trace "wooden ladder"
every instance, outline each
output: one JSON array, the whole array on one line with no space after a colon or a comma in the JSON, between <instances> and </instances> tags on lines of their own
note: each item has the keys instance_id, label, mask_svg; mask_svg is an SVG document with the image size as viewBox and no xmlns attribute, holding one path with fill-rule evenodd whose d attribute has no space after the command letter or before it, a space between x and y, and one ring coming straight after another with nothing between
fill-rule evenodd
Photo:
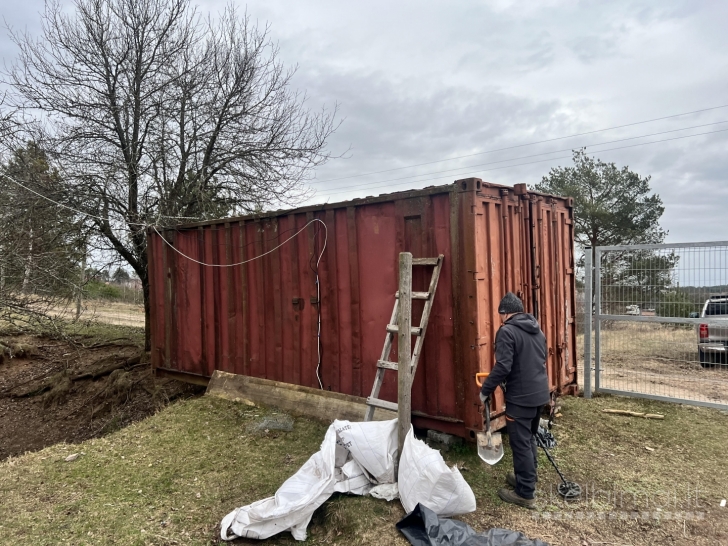
<instances>
[{"instance_id":1,"label":"wooden ladder","mask_svg":"<svg viewBox=\"0 0 728 546\"><path fill-rule=\"evenodd\" d=\"M391 370L398 371L398 363L388 360L392 347L394 335L399 333L398 318L399 312L400 292L397 290L391 319L386 327L385 339L381 357L377 362L377 370L371 394L366 401L367 407L365 415L365 421L372 421L376 407L389 410L398 411L398 403L389 402L378 398L383 382L385 370ZM422 349L434 298L443 262L444 256L442 254L435 258L412 258L412 266L434 266L428 290L427 292L411 292L411 300L425 300L420 326L411 328L411 334L417 337L411 358L410 373L413 380ZM410 387L413 381L409 381Z\"/></svg>"}]
</instances>

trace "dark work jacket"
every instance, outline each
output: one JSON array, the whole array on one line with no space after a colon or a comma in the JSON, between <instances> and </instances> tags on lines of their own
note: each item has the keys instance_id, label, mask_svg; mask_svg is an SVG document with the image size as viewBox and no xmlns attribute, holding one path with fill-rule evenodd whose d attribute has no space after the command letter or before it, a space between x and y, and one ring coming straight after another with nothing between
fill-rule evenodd
<instances>
[{"instance_id":1,"label":"dark work jacket","mask_svg":"<svg viewBox=\"0 0 728 546\"><path fill-rule=\"evenodd\" d=\"M545 337L533 315L520 313L513 316L504 323L496 334L495 352L496 362L480 391L488 397L500 384L505 383L505 399L507 404L529 407L541 406L550 402L550 394L546 366L547 350Z\"/></svg>"}]
</instances>

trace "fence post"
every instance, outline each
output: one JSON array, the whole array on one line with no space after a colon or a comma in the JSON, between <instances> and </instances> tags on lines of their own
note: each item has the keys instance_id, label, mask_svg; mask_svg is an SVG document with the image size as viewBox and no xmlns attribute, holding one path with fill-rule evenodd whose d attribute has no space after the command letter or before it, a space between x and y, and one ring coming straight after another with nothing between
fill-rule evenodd
<instances>
[{"instance_id":1,"label":"fence post","mask_svg":"<svg viewBox=\"0 0 728 546\"><path fill-rule=\"evenodd\" d=\"M584 329L585 327L584 336L584 397L588 399L592 397L591 370L592 344L592 323L593 301L592 270L593 265L592 252L592 248L588 246L584 248L585 256L585 280Z\"/></svg>"},{"instance_id":2,"label":"fence post","mask_svg":"<svg viewBox=\"0 0 728 546\"><path fill-rule=\"evenodd\" d=\"M600 387L600 334L601 324L600 320L602 299L601 294L601 250L596 246L594 260L594 288L595 294L594 317L594 357L595 369L594 386L596 392Z\"/></svg>"},{"instance_id":3,"label":"fence post","mask_svg":"<svg viewBox=\"0 0 728 546\"><path fill-rule=\"evenodd\" d=\"M398 319L398 432L399 457L401 457L405 438L410 429L411 423L411 314L412 302L411 298L412 276L412 254L408 252L399 253L399 296Z\"/></svg>"}]
</instances>

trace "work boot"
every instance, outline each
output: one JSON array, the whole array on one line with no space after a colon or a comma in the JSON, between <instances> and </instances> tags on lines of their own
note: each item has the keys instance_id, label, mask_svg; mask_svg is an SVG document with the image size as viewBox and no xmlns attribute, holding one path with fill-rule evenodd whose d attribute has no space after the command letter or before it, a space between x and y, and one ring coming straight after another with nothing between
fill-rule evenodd
<instances>
[{"instance_id":1,"label":"work boot","mask_svg":"<svg viewBox=\"0 0 728 546\"><path fill-rule=\"evenodd\" d=\"M535 499L527 499L520 496L514 491L504 488L498 489L498 497L505 502L513 504L529 509L535 509Z\"/></svg>"},{"instance_id":2,"label":"work boot","mask_svg":"<svg viewBox=\"0 0 728 546\"><path fill-rule=\"evenodd\" d=\"M517 484L515 474L512 470L506 475L506 480L507 484L514 488L516 488ZM538 478L535 480L538 481Z\"/></svg>"}]
</instances>

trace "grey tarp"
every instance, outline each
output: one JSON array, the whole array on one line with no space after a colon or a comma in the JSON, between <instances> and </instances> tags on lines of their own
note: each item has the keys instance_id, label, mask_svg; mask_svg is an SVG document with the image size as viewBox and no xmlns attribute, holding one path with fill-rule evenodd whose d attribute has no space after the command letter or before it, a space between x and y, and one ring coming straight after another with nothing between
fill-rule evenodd
<instances>
[{"instance_id":1,"label":"grey tarp","mask_svg":"<svg viewBox=\"0 0 728 546\"><path fill-rule=\"evenodd\" d=\"M413 511L396 524L397 529L401 531L413 546L549 546L540 540L533 540L518 532L497 528L491 529L483 533L477 533L469 526L463 522L446 518L441 518L422 504L418 504Z\"/></svg>"}]
</instances>

